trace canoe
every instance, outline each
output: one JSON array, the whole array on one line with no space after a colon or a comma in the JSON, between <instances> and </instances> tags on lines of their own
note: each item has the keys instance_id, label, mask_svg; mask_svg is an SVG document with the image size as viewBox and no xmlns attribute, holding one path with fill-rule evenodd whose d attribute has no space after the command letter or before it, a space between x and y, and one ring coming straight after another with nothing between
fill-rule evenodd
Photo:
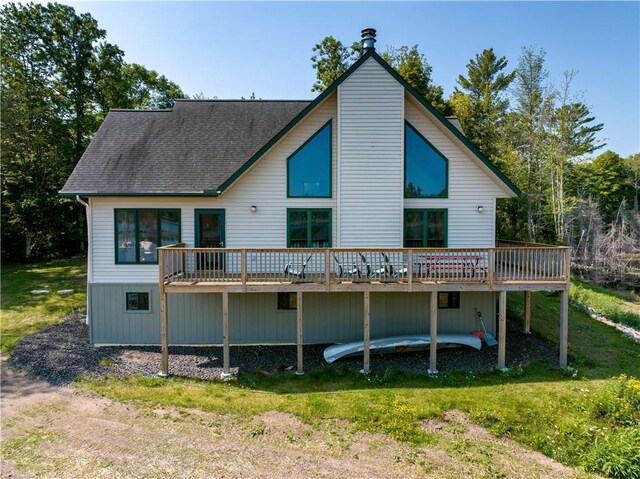
<instances>
[{"instance_id":1,"label":"canoe","mask_svg":"<svg viewBox=\"0 0 640 479\"><path fill-rule=\"evenodd\" d=\"M383 354L429 349L430 345L430 335L411 335L407 336L398 336L376 339L370 341L370 353ZM362 355L364 350L364 341L353 342L333 345L326 348L324 352L324 358L328 363L332 363L338 359L349 356L355 356ZM471 334L439 334L437 338L437 344L439 348L466 346L480 350L482 345L481 339Z\"/></svg>"}]
</instances>

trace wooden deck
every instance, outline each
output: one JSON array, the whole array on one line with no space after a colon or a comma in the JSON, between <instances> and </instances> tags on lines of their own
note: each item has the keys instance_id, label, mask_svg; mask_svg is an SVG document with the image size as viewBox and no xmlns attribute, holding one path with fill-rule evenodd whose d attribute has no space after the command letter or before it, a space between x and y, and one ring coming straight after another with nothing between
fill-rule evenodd
<instances>
[{"instance_id":1,"label":"wooden deck","mask_svg":"<svg viewBox=\"0 0 640 479\"><path fill-rule=\"evenodd\" d=\"M301 291L318 292L371 291L447 291L562 290L567 287L569 275L569 249L565 247L527 246L469 249L442 248L438 249L379 248L277 249L229 249L187 248L179 246L158 248L161 289L167 292L270 292Z\"/></svg>"},{"instance_id":2,"label":"wooden deck","mask_svg":"<svg viewBox=\"0 0 640 479\"><path fill-rule=\"evenodd\" d=\"M303 374L303 300L305 292L363 292L363 332L364 344L363 373L369 373L370 292L418 292L473 291L498 292L498 368L504 370L506 365L506 291L524 291L524 330L529 333L531 316L531 290L561 291L559 366L567 367L568 325L568 292L570 284L570 249L566 247L499 242L498 248L343 248L309 249L231 249L186 248L183 244L158 248L162 354L162 376L169 375L167 295L171 293L220 293L222 297L223 343L223 369L227 375L230 370L229 345L229 294L269 292L295 292L297 296L296 329L297 347L297 374ZM437 340L438 317L437 294L432 294L430 309L430 344L429 374L437 373Z\"/></svg>"}]
</instances>

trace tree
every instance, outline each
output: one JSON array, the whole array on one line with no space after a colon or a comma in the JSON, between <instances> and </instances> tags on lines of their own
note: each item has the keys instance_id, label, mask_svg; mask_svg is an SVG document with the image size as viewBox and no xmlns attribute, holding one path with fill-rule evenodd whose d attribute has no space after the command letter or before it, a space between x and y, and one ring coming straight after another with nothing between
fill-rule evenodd
<instances>
[{"instance_id":1,"label":"tree","mask_svg":"<svg viewBox=\"0 0 640 479\"><path fill-rule=\"evenodd\" d=\"M590 113L589 107L571 94L571 84L576 72L565 72L563 83L556 95L560 102L559 106L555 110L553 119L552 152L548 166L550 171L551 189L551 206L554 222L556 240L564 243L566 236L565 217L568 205L565 193L566 188L565 183L567 169L570 163L586 154L592 153L604 145L596 140L595 134L603 128L603 124L591 124L595 119Z\"/></svg>"},{"instance_id":2,"label":"tree","mask_svg":"<svg viewBox=\"0 0 640 479\"><path fill-rule=\"evenodd\" d=\"M633 210L635 214L639 214L639 204L640 182L640 152L630 156L624 160L624 166L628 174L630 183L633 189Z\"/></svg>"},{"instance_id":3,"label":"tree","mask_svg":"<svg viewBox=\"0 0 640 479\"><path fill-rule=\"evenodd\" d=\"M549 156L549 129L553 111L554 93L544 84L549 74L544 66L545 58L544 50L535 51L529 47L523 47L516 72L514 94L516 105L515 111L507 117L511 123L508 128L510 141L517 152L526 172L524 186L526 197L527 232L529 241L539 240L542 234L543 224L543 208L545 184L543 167Z\"/></svg>"},{"instance_id":4,"label":"tree","mask_svg":"<svg viewBox=\"0 0 640 479\"><path fill-rule=\"evenodd\" d=\"M598 156L592 161L582 166L585 170L584 177L584 187L588 193L599 203L604 219L608 224L615 220L616 214L621 204L632 196L631 190L627 181L627 172L625 169L624 161L617 153L607 150Z\"/></svg>"},{"instance_id":5,"label":"tree","mask_svg":"<svg viewBox=\"0 0 640 479\"><path fill-rule=\"evenodd\" d=\"M434 85L431 78L432 68L427 62L424 54L420 53L417 44L410 48L406 46L402 46L398 48L390 47L380 56L388 63L421 95L430 103L443 114L447 115L451 113L451 108L443 97L443 90L441 86Z\"/></svg>"},{"instance_id":6,"label":"tree","mask_svg":"<svg viewBox=\"0 0 640 479\"><path fill-rule=\"evenodd\" d=\"M326 36L320 43L315 45L312 50L314 55L311 58L313 68L316 70L316 81L311 90L313 92L319 92L323 91L328 87L347 70L352 63L360 56L361 49L356 42L350 47L345 46L341 41L337 40L332 36Z\"/></svg>"},{"instance_id":7,"label":"tree","mask_svg":"<svg viewBox=\"0 0 640 479\"><path fill-rule=\"evenodd\" d=\"M73 200L60 197L58 193L85 149L91 137L109 108L169 107L177 96L184 96L178 86L155 72L138 65L126 65L120 48L105 41L106 33L89 14L76 14L72 7L51 3L46 5L26 5L7 4L0 8L0 32L2 36L0 55L3 72L0 84L2 132L0 158L2 165L2 256L13 260L53 254L71 254L83 245L84 211Z\"/></svg>"},{"instance_id":8,"label":"tree","mask_svg":"<svg viewBox=\"0 0 640 479\"><path fill-rule=\"evenodd\" d=\"M475 56L467 65L467 77L459 74L458 83L462 91L456 88L450 100L454 112L460 121L466 136L486 156L495 160L499 154L498 147L509 103L505 93L515 77L517 72L505 73L508 62L504 56L499 58L494 53L492 47Z\"/></svg>"}]
</instances>

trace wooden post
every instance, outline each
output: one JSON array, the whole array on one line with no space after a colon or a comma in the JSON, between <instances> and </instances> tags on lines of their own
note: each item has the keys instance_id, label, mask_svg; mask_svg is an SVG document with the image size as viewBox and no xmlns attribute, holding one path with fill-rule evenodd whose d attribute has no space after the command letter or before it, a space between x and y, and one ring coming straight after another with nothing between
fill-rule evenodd
<instances>
[{"instance_id":1,"label":"wooden post","mask_svg":"<svg viewBox=\"0 0 640 479\"><path fill-rule=\"evenodd\" d=\"M228 299L228 294L229 294L226 290L222 292L222 305L223 333L223 377L230 377L230 363L229 332L229 322Z\"/></svg>"},{"instance_id":2,"label":"wooden post","mask_svg":"<svg viewBox=\"0 0 640 479\"><path fill-rule=\"evenodd\" d=\"M491 248L488 253L487 277L487 280L490 287L492 287L494 282L494 278L495 256L495 249Z\"/></svg>"},{"instance_id":3,"label":"wooden post","mask_svg":"<svg viewBox=\"0 0 640 479\"><path fill-rule=\"evenodd\" d=\"M328 247L326 250L325 248L325 257L324 261L325 275L324 282L325 280L325 288L328 292L330 288L331 276L331 270L330 255L330 251Z\"/></svg>"},{"instance_id":4,"label":"wooden post","mask_svg":"<svg viewBox=\"0 0 640 479\"><path fill-rule=\"evenodd\" d=\"M407 274L408 280L407 278L408 286L408 292L412 292L413 274L413 250L409 248L408 255Z\"/></svg>"},{"instance_id":5,"label":"wooden post","mask_svg":"<svg viewBox=\"0 0 640 479\"><path fill-rule=\"evenodd\" d=\"M437 333L438 299L438 291L431 291L430 312L430 366L428 372L430 374L438 374L437 365Z\"/></svg>"},{"instance_id":6,"label":"wooden post","mask_svg":"<svg viewBox=\"0 0 640 479\"><path fill-rule=\"evenodd\" d=\"M568 290L561 291L560 320L560 344L559 365L562 369L567 367L568 345L568 317L569 295Z\"/></svg>"},{"instance_id":7,"label":"wooden post","mask_svg":"<svg viewBox=\"0 0 640 479\"><path fill-rule=\"evenodd\" d=\"M531 306L531 291L525 291L524 294L524 334L530 334Z\"/></svg>"},{"instance_id":8,"label":"wooden post","mask_svg":"<svg viewBox=\"0 0 640 479\"><path fill-rule=\"evenodd\" d=\"M364 292L364 312L363 316L364 330L364 351L363 368L360 372L363 374L368 374L370 371L370 293L367 289Z\"/></svg>"},{"instance_id":9,"label":"wooden post","mask_svg":"<svg viewBox=\"0 0 640 479\"><path fill-rule=\"evenodd\" d=\"M167 293L164 292L164 288L160 287L160 302L161 324L161 346L162 350L161 371L158 376L165 377L169 376L169 366L168 359L169 361L168 340L168 329L167 304Z\"/></svg>"},{"instance_id":10,"label":"wooden post","mask_svg":"<svg viewBox=\"0 0 640 479\"><path fill-rule=\"evenodd\" d=\"M247 274L247 254L246 249L242 249L241 252L241 283L243 288L243 292L246 292Z\"/></svg>"},{"instance_id":11,"label":"wooden post","mask_svg":"<svg viewBox=\"0 0 640 479\"><path fill-rule=\"evenodd\" d=\"M158 376L165 377L169 376L169 369L168 358L169 354L168 347L168 328L167 305L167 294L165 293L164 256L164 249L159 248L157 252L158 256L159 295L160 299L161 331L161 371Z\"/></svg>"},{"instance_id":12,"label":"wooden post","mask_svg":"<svg viewBox=\"0 0 640 479\"><path fill-rule=\"evenodd\" d=\"M297 294L297 361L297 368L296 375L304 375L303 364L303 295L302 291L298 291Z\"/></svg>"},{"instance_id":13,"label":"wooden post","mask_svg":"<svg viewBox=\"0 0 640 479\"><path fill-rule=\"evenodd\" d=\"M506 291L499 291L499 317L498 362L498 369L505 371L507 370L506 365Z\"/></svg>"}]
</instances>

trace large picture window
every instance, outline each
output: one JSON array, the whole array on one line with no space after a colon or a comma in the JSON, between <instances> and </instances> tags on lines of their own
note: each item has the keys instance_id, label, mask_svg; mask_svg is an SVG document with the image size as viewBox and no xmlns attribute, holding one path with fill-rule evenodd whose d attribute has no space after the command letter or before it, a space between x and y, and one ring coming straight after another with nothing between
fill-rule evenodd
<instances>
[{"instance_id":1,"label":"large picture window","mask_svg":"<svg viewBox=\"0 0 640 479\"><path fill-rule=\"evenodd\" d=\"M406 209L404 213L404 247L447 247L447 211L442 209L438 210L434 209Z\"/></svg>"},{"instance_id":2,"label":"large picture window","mask_svg":"<svg viewBox=\"0 0 640 479\"><path fill-rule=\"evenodd\" d=\"M287 209L287 243L288 247L299 248L325 248L331 246L331 209Z\"/></svg>"},{"instance_id":3,"label":"large picture window","mask_svg":"<svg viewBox=\"0 0 640 479\"><path fill-rule=\"evenodd\" d=\"M331 197L331 161L332 131L331 121L329 121L306 142L287 159L287 191L288 197Z\"/></svg>"},{"instance_id":4,"label":"large picture window","mask_svg":"<svg viewBox=\"0 0 640 479\"><path fill-rule=\"evenodd\" d=\"M179 243L181 238L180 223L180 209L115 209L115 259L117 264L157 264L157 247Z\"/></svg>"},{"instance_id":5,"label":"large picture window","mask_svg":"<svg viewBox=\"0 0 640 479\"><path fill-rule=\"evenodd\" d=\"M444 198L448 196L448 161L437 149L412 126L405 121L405 198Z\"/></svg>"}]
</instances>

